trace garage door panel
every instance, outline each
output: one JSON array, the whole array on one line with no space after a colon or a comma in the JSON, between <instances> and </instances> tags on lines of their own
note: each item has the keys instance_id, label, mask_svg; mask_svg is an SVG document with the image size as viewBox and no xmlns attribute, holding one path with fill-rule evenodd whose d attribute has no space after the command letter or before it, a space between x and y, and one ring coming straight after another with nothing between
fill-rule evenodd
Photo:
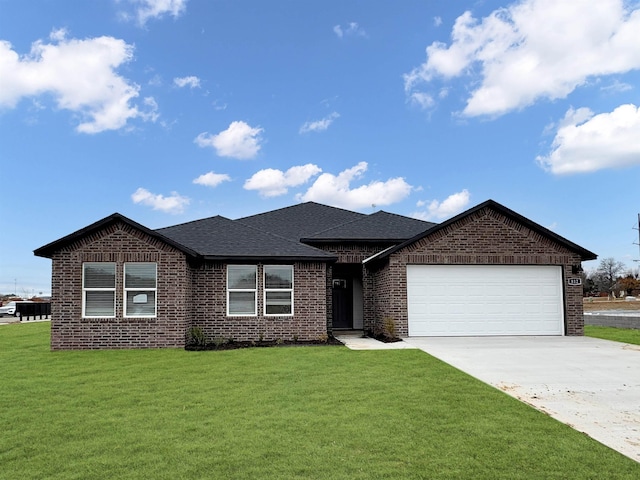
<instances>
[{"instance_id":1,"label":"garage door panel","mask_svg":"<svg viewBox=\"0 0 640 480\"><path fill-rule=\"evenodd\" d=\"M407 270L407 286L410 336L515 335L562 335L564 331L563 323L562 274L560 266L496 266L408 265Z\"/></svg>"}]
</instances>

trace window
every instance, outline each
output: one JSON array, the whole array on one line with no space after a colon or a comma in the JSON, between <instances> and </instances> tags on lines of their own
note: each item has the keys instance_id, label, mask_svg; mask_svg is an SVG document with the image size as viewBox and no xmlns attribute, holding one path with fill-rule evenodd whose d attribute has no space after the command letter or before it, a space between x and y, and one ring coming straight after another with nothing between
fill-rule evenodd
<instances>
[{"instance_id":1,"label":"window","mask_svg":"<svg viewBox=\"0 0 640 480\"><path fill-rule=\"evenodd\" d=\"M257 267L249 265L229 265L227 268L227 314L230 316L253 316L257 315L256 306L257 276Z\"/></svg>"},{"instance_id":2,"label":"window","mask_svg":"<svg viewBox=\"0 0 640 480\"><path fill-rule=\"evenodd\" d=\"M264 305L265 315L293 315L293 266L289 265L264 265Z\"/></svg>"},{"instance_id":3,"label":"window","mask_svg":"<svg viewBox=\"0 0 640 480\"><path fill-rule=\"evenodd\" d=\"M88 262L83 264L83 317L115 317L116 269L115 263L97 262Z\"/></svg>"},{"instance_id":4,"label":"window","mask_svg":"<svg viewBox=\"0 0 640 480\"><path fill-rule=\"evenodd\" d=\"M125 317L156 317L156 311L157 267L155 263L124 263L124 300Z\"/></svg>"}]
</instances>

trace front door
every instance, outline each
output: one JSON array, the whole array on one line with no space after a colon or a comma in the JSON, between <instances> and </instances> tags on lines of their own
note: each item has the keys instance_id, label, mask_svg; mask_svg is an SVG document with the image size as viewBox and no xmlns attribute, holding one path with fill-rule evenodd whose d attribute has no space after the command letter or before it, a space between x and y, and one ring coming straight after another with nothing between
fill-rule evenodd
<instances>
[{"instance_id":1,"label":"front door","mask_svg":"<svg viewBox=\"0 0 640 480\"><path fill-rule=\"evenodd\" d=\"M332 310L333 320L333 329L353 329L353 296L352 283L349 278L334 278L333 281L332 296L333 306Z\"/></svg>"}]
</instances>

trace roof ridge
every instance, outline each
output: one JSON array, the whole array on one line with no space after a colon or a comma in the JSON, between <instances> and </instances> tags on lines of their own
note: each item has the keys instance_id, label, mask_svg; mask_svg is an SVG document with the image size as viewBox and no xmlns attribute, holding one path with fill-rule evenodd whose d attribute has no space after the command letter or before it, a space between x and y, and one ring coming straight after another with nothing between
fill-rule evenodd
<instances>
[{"instance_id":1,"label":"roof ridge","mask_svg":"<svg viewBox=\"0 0 640 480\"><path fill-rule=\"evenodd\" d=\"M233 220L227 217L217 214L219 215L215 215L208 217L203 218L180 223L178 224L170 225L165 227L161 227L154 230L157 231L176 227L180 227L191 224L208 220L215 219L219 218L224 219L231 221L233 221Z\"/></svg>"},{"instance_id":2,"label":"roof ridge","mask_svg":"<svg viewBox=\"0 0 640 480\"><path fill-rule=\"evenodd\" d=\"M245 216L237 218L236 220L246 219L288 210L299 207L305 205L316 205L321 207L330 208L336 210L358 215L367 215L360 212L357 212L343 208L312 201L308 201L306 202L302 202L287 206L268 211Z\"/></svg>"}]
</instances>

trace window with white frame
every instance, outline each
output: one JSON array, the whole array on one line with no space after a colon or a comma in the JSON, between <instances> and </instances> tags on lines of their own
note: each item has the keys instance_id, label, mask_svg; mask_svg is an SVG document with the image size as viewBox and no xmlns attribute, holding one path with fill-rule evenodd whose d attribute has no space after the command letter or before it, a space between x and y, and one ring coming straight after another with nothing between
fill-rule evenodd
<instances>
[{"instance_id":1,"label":"window with white frame","mask_svg":"<svg viewBox=\"0 0 640 480\"><path fill-rule=\"evenodd\" d=\"M156 263L124 263L124 317L156 317L157 266Z\"/></svg>"},{"instance_id":2,"label":"window with white frame","mask_svg":"<svg viewBox=\"0 0 640 480\"><path fill-rule=\"evenodd\" d=\"M256 303L257 295L257 267L254 265L228 265L227 270L227 314L230 316L255 316L257 313Z\"/></svg>"},{"instance_id":3,"label":"window with white frame","mask_svg":"<svg viewBox=\"0 0 640 480\"><path fill-rule=\"evenodd\" d=\"M109 262L87 262L83 264L83 317L115 317L116 277L116 264Z\"/></svg>"},{"instance_id":4,"label":"window with white frame","mask_svg":"<svg viewBox=\"0 0 640 480\"><path fill-rule=\"evenodd\" d=\"M276 316L293 315L293 266L289 265L264 265L264 311L266 316Z\"/></svg>"}]
</instances>

